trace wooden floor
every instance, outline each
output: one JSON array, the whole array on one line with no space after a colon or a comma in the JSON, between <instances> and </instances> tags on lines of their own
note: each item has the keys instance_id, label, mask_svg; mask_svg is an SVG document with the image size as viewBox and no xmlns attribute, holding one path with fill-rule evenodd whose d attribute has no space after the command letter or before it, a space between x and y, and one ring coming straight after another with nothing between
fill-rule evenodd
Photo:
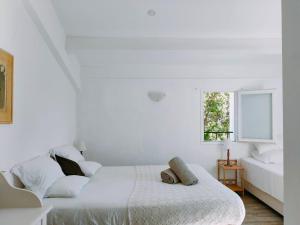
<instances>
[{"instance_id":1,"label":"wooden floor","mask_svg":"<svg viewBox=\"0 0 300 225\"><path fill-rule=\"evenodd\" d=\"M250 194L249 193L245 193L245 195L243 199L245 205L246 211L246 217L244 221L243 225L283 225L283 217L279 214Z\"/></svg>"}]
</instances>

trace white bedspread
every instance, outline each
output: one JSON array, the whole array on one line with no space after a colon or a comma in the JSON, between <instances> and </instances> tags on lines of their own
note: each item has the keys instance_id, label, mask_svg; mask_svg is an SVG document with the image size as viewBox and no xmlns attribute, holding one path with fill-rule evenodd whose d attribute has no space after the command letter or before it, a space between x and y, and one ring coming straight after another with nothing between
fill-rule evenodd
<instances>
[{"instance_id":1,"label":"white bedspread","mask_svg":"<svg viewBox=\"0 0 300 225\"><path fill-rule=\"evenodd\" d=\"M245 177L247 180L258 188L274 197L279 200L283 202L284 198L283 169L283 164L267 164L259 161L255 159L248 157L250 158L245 158L241 160L241 163L245 169L246 175L245 173Z\"/></svg>"},{"instance_id":2,"label":"white bedspread","mask_svg":"<svg viewBox=\"0 0 300 225\"><path fill-rule=\"evenodd\" d=\"M190 167L199 179L199 183L194 186L184 186L180 184L173 185L165 184L160 181L160 171L167 168L164 166L113 167L102 167L83 190L79 197L72 199L45 199L43 203L55 206L48 217L48 225L159 225L238 225L242 223L245 215L245 211L244 206L239 196L232 192L217 181L203 169L194 165Z\"/></svg>"}]
</instances>

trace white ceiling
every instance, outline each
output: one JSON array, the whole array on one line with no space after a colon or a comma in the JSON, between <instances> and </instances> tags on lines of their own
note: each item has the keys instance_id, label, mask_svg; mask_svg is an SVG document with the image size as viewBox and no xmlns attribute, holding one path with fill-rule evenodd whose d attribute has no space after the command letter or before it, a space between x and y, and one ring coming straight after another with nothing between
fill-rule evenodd
<instances>
[{"instance_id":1,"label":"white ceiling","mask_svg":"<svg viewBox=\"0 0 300 225\"><path fill-rule=\"evenodd\" d=\"M76 55L81 65L81 75L86 76L93 76L109 78L174 78L231 77L242 78L281 77L281 0L127 0L52 0L67 34L66 47L69 53ZM150 9L156 10L156 16L149 16L146 12Z\"/></svg>"},{"instance_id":2,"label":"white ceiling","mask_svg":"<svg viewBox=\"0 0 300 225\"><path fill-rule=\"evenodd\" d=\"M68 36L107 37L165 37L188 38L252 38L281 38L281 0L86 0L52 0ZM148 9L152 9L156 11L156 16L151 16L147 15Z\"/></svg>"}]
</instances>

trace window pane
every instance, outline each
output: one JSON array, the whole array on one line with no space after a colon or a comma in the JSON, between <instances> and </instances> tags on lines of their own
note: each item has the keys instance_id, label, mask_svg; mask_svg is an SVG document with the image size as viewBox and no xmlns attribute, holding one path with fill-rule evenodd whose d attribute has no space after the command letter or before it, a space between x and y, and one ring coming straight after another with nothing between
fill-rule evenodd
<instances>
[{"instance_id":1,"label":"window pane","mask_svg":"<svg viewBox=\"0 0 300 225\"><path fill-rule=\"evenodd\" d=\"M230 138L234 141L234 136L233 132L234 128L234 94L230 92L205 92L204 95L204 110L203 108L204 116L204 141L221 141L225 139Z\"/></svg>"},{"instance_id":2,"label":"window pane","mask_svg":"<svg viewBox=\"0 0 300 225\"><path fill-rule=\"evenodd\" d=\"M242 112L241 110L242 128L242 133L241 138L260 139L273 139L272 129L273 131L272 124L272 93L266 93L264 94L241 94L241 104Z\"/></svg>"}]
</instances>

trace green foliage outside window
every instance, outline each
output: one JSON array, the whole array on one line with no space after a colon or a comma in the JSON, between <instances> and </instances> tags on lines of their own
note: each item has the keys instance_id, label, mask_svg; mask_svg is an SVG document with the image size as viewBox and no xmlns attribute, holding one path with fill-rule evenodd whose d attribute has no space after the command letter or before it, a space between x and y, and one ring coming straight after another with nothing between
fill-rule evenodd
<instances>
[{"instance_id":1,"label":"green foliage outside window","mask_svg":"<svg viewBox=\"0 0 300 225\"><path fill-rule=\"evenodd\" d=\"M204 141L221 141L227 138L227 133L221 133L230 131L230 114L229 110L230 104L230 93L226 92L206 92L204 98ZM212 132L222 132L217 134L215 133L209 133Z\"/></svg>"}]
</instances>

